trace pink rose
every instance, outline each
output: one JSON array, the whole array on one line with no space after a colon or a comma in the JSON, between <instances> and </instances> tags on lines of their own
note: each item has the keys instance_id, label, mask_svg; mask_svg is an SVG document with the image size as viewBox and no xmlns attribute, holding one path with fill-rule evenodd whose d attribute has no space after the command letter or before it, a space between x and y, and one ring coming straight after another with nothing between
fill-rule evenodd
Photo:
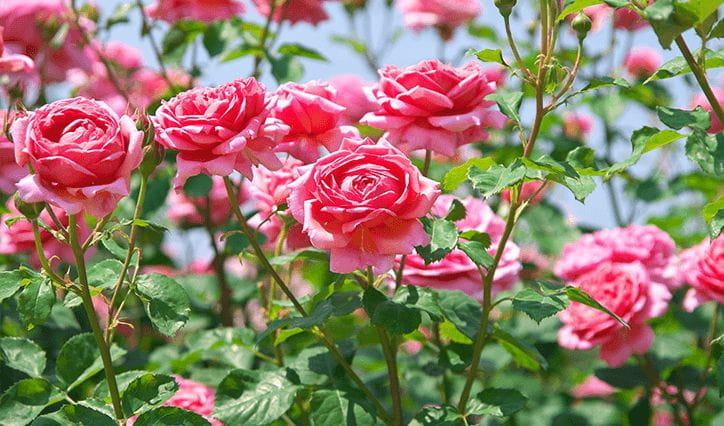
<instances>
[{"instance_id":1,"label":"pink rose","mask_svg":"<svg viewBox=\"0 0 724 426\"><path fill-rule=\"evenodd\" d=\"M418 31L428 27L436 27L442 30L443 37L448 39L454 29L465 24L480 15L482 10L478 0L397 0L396 5L399 11L403 14L405 26L413 30Z\"/></svg>"},{"instance_id":2,"label":"pink rose","mask_svg":"<svg viewBox=\"0 0 724 426\"><path fill-rule=\"evenodd\" d=\"M610 17L612 10L608 5L602 4L598 4L596 5L590 6L583 9L583 13L592 21L592 26L591 28L593 32L599 31L606 20ZM571 21L575 18L576 14L571 14L566 17L567 21ZM561 3L565 3L562 0Z\"/></svg>"},{"instance_id":3,"label":"pink rose","mask_svg":"<svg viewBox=\"0 0 724 426\"><path fill-rule=\"evenodd\" d=\"M415 246L427 244L429 238L418 219L426 215L440 192L437 183L423 176L405 155L384 140L376 144L370 138L362 140L345 139L339 149L310 166L294 184L289 200L289 207L295 219L303 224L303 229L315 247L331 251L330 270L340 273L348 273L371 265L379 272L388 271L393 265L395 256L399 254L410 254Z\"/></svg>"},{"instance_id":4,"label":"pink rose","mask_svg":"<svg viewBox=\"0 0 724 426\"><path fill-rule=\"evenodd\" d=\"M6 206L10 212L0 217L0 254L14 255L24 253L28 254L32 265L40 268L40 263L35 246L33 230L31 222L23 217L9 226L5 221L22 215L15 206L14 202L11 197ZM40 239L45 257L49 259L56 257L67 263L75 263L72 249L65 243L58 240L47 230L41 227L40 232ZM79 239L83 241L90 235L90 230L83 219L79 217L78 224ZM48 212L43 210L39 218L45 225L54 230L58 228ZM62 225L68 227L68 216L62 209L52 208ZM86 256L91 257L93 252L89 251Z\"/></svg>"},{"instance_id":5,"label":"pink rose","mask_svg":"<svg viewBox=\"0 0 724 426\"><path fill-rule=\"evenodd\" d=\"M698 259L696 263L696 269L693 270L687 280L692 287L686 294L684 302L684 308L688 311L692 311L701 304L711 301L718 303L724 303L724 236L720 235L708 246L705 252Z\"/></svg>"},{"instance_id":6,"label":"pink rose","mask_svg":"<svg viewBox=\"0 0 724 426\"><path fill-rule=\"evenodd\" d=\"M5 51L3 33L4 29L0 25L0 86L5 85L9 87L19 86L23 91L27 88L38 86L38 78L33 60L27 56L20 54L14 54Z\"/></svg>"},{"instance_id":7,"label":"pink rose","mask_svg":"<svg viewBox=\"0 0 724 426\"><path fill-rule=\"evenodd\" d=\"M420 149L428 149L449 157L454 156L457 148L462 145L483 141L487 138L486 128L501 128L506 122L505 116L491 108L495 102L483 100L496 89L495 83L488 81L479 65L473 62L457 68L432 59L403 69L390 65L380 70L381 81L372 92L380 106L377 111L364 115L362 123L386 130L386 139L406 153Z\"/></svg>"},{"instance_id":8,"label":"pink rose","mask_svg":"<svg viewBox=\"0 0 724 426\"><path fill-rule=\"evenodd\" d=\"M677 285L690 284L695 281L698 270L698 264L699 260L705 257L710 244L711 243L707 239L698 244L683 250L678 255L674 264Z\"/></svg>"},{"instance_id":9,"label":"pink rose","mask_svg":"<svg viewBox=\"0 0 724 426\"><path fill-rule=\"evenodd\" d=\"M276 91L277 101L272 111L272 116L278 119L290 128L289 132L275 150L288 153L306 163L314 162L320 155L319 149L323 147L330 151L336 150L344 137L359 137L357 130L350 126L337 126L342 114L346 108L336 103L336 91L328 83L320 81L312 81L306 84L286 83L280 86Z\"/></svg>"},{"instance_id":10,"label":"pink rose","mask_svg":"<svg viewBox=\"0 0 724 426\"><path fill-rule=\"evenodd\" d=\"M662 57L658 50L646 47L634 47L629 52L624 59L624 66L629 74L634 77L641 78L645 78L650 76L656 72L661 65L662 61Z\"/></svg>"},{"instance_id":11,"label":"pink rose","mask_svg":"<svg viewBox=\"0 0 724 426\"><path fill-rule=\"evenodd\" d=\"M60 82L65 80L66 71L78 67L88 69L86 65L90 64L91 49L83 46L83 42L81 34L77 29L73 20L68 0L3 0L0 4L0 26L4 26L4 34L5 48L11 53L24 55L34 60L37 69L44 81L51 82ZM56 48L52 47L47 34L50 29L50 37L63 25L68 25L70 29L61 46ZM94 31L94 24L87 19L81 18L81 24L86 32Z\"/></svg>"},{"instance_id":12,"label":"pink rose","mask_svg":"<svg viewBox=\"0 0 724 426\"><path fill-rule=\"evenodd\" d=\"M630 329L626 329L618 321L607 314L577 302L572 302L567 309L558 314L564 325L558 332L558 342L563 347L576 350L587 350L600 345L600 358L612 367L620 366L633 354L642 354L648 351L653 342L653 331L646 321L650 318L663 314L671 296L665 286L650 281L647 271L640 263L620 264L605 262L569 283L579 287L610 310L618 315L630 325ZM586 255L579 253L581 257Z\"/></svg>"},{"instance_id":13,"label":"pink rose","mask_svg":"<svg viewBox=\"0 0 724 426\"><path fill-rule=\"evenodd\" d=\"M155 2L146 7L146 13L153 18L163 20L167 22L172 23L183 20L191 20L211 23L220 20L226 20L245 12L245 6L240 2L233 0L156 0Z\"/></svg>"},{"instance_id":14,"label":"pink rose","mask_svg":"<svg viewBox=\"0 0 724 426\"><path fill-rule=\"evenodd\" d=\"M329 84L336 89L336 102L347 109L341 113L339 124L352 125L359 123L360 119L367 113L376 110L377 105L368 99L364 88L372 87L373 83L368 82L353 74L342 74L329 79Z\"/></svg>"},{"instance_id":15,"label":"pink rose","mask_svg":"<svg viewBox=\"0 0 724 426\"><path fill-rule=\"evenodd\" d=\"M546 190L540 190L546 182L542 181L531 181L523 183L519 196L520 202L530 200L530 205L534 205L539 203L545 197ZM509 204L511 200L510 190L506 190L501 193L501 198ZM533 199L532 197L535 195Z\"/></svg>"},{"instance_id":16,"label":"pink rose","mask_svg":"<svg viewBox=\"0 0 724 426\"><path fill-rule=\"evenodd\" d=\"M20 197L27 202L47 202L63 209L70 214L76 214L83 210L90 215L101 217L111 212L121 198L129 194L131 173L138 167L142 158L143 133L137 129L133 120L127 116L120 117L103 102L78 97L56 101L44 106L31 113L26 117L15 120L11 129L15 144L15 157L19 165L32 167L35 173L24 178L17 184Z\"/></svg>"},{"instance_id":17,"label":"pink rose","mask_svg":"<svg viewBox=\"0 0 724 426\"><path fill-rule=\"evenodd\" d=\"M206 196L196 197L191 197L185 194L180 188L170 193L168 197L167 203L169 207L167 213L168 218L173 222L181 224L202 225L206 222L204 216L206 208L209 210L212 225L217 226L221 226L227 222L231 213L231 208L223 178L218 176L212 176L212 187L207 198ZM241 192L237 195L241 204L248 198L246 186L242 186Z\"/></svg>"},{"instance_id":18,"label":"pink rose","mask_svg":"<svg viewBox=\"0 0 724 426\"><path fill-rule=\"evenodd\" d=\"M577 140L582 140L590 134L593 126L593 118L589 115L585 113L566 111L563 115L563 133L567 138Z\"/></svg>"},{"instance_id":19,"label":"pink rose","mask_svg":"<svg viewBox=\"0 0 724 426\"><path fill-rule=\"evenodd\" d=\"M406 259L403 275L403 283L413 285L450 290L460 290L478 299L482 299L483 293L482 279L476 265L460 250L456 249L446 256L440 261L425 265L424 260L418 254L408 255ZM471 197L461 200L467 212L466 217L456 222L459 230L473 230L489 233L492 243L487 252L494 256L503 233L505 226L505 222L493 212L485 202ZM519 259L520 249L510 240L506 245L499 265L495 272L493 284L493 289L496 293L510 288L518 281L518 275L522 268ZM432 214L439 216L445 216L455 198L450 195L440 195L432 208Z\"/></svg>"},{"instance_id":20,"label":"pink rose","mask_svg":"<svg viewBox=\"0 0 724 426\"><path fill-rule=\"evenodd\" d=\"M699 106L710 113L711 125L709 129L707 133L714 134L724 131L724 126L715 113L714 113L710 103L704 94L700 93L693 98L690 105L692 109ZM724 87L713 87L714 96L719 104L724 104Z\"/></svg>"},{"instance_id":21,"label":"pink rose","mask_svg":"<svg viewBox=\"0 0 724 426\"><path fill-rule=\"evenodd\" d=\"M14 145L7 137L4 131L0 131L0 192L10 194L16 192L16 183L22 178L28 174L27 170L20 166L15 162L14 151ZM8 118L7 112L0 110L0 128L5 128L6 120L12 121L12 117L18 117L17 113Z\"/></svg>"},{"instance_id":22,"label":"pink rose","mask_svg":"<svg viewBox=\"0 0 724 426\"><path fill-rule=\"evenodd\" d=\"M490 82L495 82L497 89L503 86L507 77L506 69L502 66L498 65L490 65L485 67L481 70L486 79Z\"/></svg>"},{"instance_id":23,"label":"pink rose","mask_svg":"<svg viewBox=\"0 0 724 426\"><path fill-rule=\"evenodd\" d=\"M554 268L555 274L562 278L571 281L607 262L622 263L642 263L652 281L668 285L675 285L675 280L671 275L671 266L675 259L674 255L675 245L672 239L664 232L652 225L630 225L626 227L599 231L585 235L575 242L567 244L563 247L561 257Z\"/></svg>"},{"instance_id":24,"label":"pink rose","mask_svg":"<svg viewBox=\"0 0 724 426\"><path fill-rule=\"evenodd\" d=\"M648 26L648 24L637 11L627 7L625 7L614 10L614 27L618 29L626 30L631 32L640 30ZM653 3L653 0L648 3Z\"/></svg>"},{"instance_id":25,"label":"pink rose","mask_svg":"<svg viewBox=\"0 0 724 426\"><path fill-rule=\"evenodd\" d=\"M315 26L320 22L328 20L329 17L323 6L323 0L284 0L286 1L276 3L273 18L274 22L288 21L292 25L301 22L307 22ZM271 4L272 0L253 0L258 11L263 17L268 17L271 12Z\"/></svg>"},{"instance_id":26,"label":"pink rose","mask_svg":"<svg viewBox=\"0 0 724 426\"><path fill-rule=\"evenodd\" d=\"M572 389L571 394L574 398L581 399L589 397L601 398L610 396L616 392L616 388L603 381L595 376L589 376L584 382L576 386Z\"/></svg>"},{"instance_id":27,"label":"pink rose","mask_svg":"<svg viewBox=\"0 0 724 426\"><path fill-rule=\"evenodd\" d=\"M279 139L289 131L287 126L269 116L274 99L266 94L264 86L253 78L235 80L213 88L196 88L182 93L168 101L164 101L153 117L157 140L161 145L179 152L177 158L177 174L174 180L175 187L181 187L189 177L202 173L212 175L227 176L235 170L251 180L252 174L251 166L261 164L273 170L280 168L281 163L273 151Z\"/></svg>"},{"instance_id":28,"label":"pink rose","mask_svg":"<svg viewBox=\"0 0 724 426\"><path fill-rule=\"evenodd\" d=\"M164 406L169 406L178 407L193 412L202 416L211 423L212 426L223 426L223 423L210 417L215 407L215 393L213 389L203 384L175 375L174 377L179 387L176 393L170 399L163 403ZM136 422L137 418L128 419L127 424L131 426Z\"/></svg>"}]
</instances>

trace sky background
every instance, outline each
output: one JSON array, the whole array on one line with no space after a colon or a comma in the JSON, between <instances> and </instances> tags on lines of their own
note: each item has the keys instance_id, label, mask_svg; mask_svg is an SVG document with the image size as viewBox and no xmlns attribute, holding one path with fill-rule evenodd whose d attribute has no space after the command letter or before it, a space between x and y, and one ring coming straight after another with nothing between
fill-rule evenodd
<instances>
[{"instance_id":1,"label":"sky background","mask_svg":"<svg viewBox=\"0 0 724 426\"><path fill-rule=\"evenodd\" d=\"M334 35L350 35L347 17L340 3L329 1L324 4L331 19L315 27L306 23L283 27L278 45L284 42L296 42L322 52L328 61L304 60L305 74L303 80L324 79L340 74L357 74L368 80L376 80L376 75L368 68L363 60L348 47L330 41ZM550 198L579 222L596 227L611 227L615 225L607 194L603 187L599 186L581 205L565 188L557 188ZM401 66L410 65L425 59L439 57L441 44L433 29L416 33L406 30L394 45L385 46L381 63ZM386 17L383 0L369 0L372 8L359 33L365 38L371 33L376 47L381 43L384 29L395 31L403 26L402 15L395 10L391 17ZM249 75L251 67L251 58L244 58L223 64L209 60L202 55L200 63L204 74L203 83L213 85ZM148 41L139 37L140 20L138 12L134 10L131 14L131 23L115 26L108 38L122 41L141 49L149 65L155 66ZM447 61L459 57L469 48L506 48L491 42L471 37L461 28L444 49ZM649 112L629 107L616 124L628 134L644 125L658 125L656 118ZM534 5L523 0L518 5L513 16L513 30L517 38L525 38ZM687 107L694 92L680 77L665 81L674 94L674 106ZM476 22L495 27L499 34L504 34L502 19L491 0L481 1L483 12ZM589 35L584 44L587 52L594 53L607 48L610 35L608 24L601 29ZM631 41L633 46L650 46L660 49L652 29L648 28L635 33ZM683 170L693 166L683 155L683 140L676 143L678 149L668 166L673 170ZM666 212L666 204L652 204L642 208L636 217L639 223L649 215ZM241 18L261 25L265 21L257 13L251 1L245 1L248 10ZM597 122L587 143L595 148L602 145L602 126ZM98 5L106 16L122 1L118 0L97 0ZM630 147L620 143L614 154L618 160L624 158L630 153ZM575 41L573 34L563 30L561 43L573 48ZM637 169L642 170L650 166L656 154L652 153L645 156ZM619 43L612 59L617 64L622 64L623 43ZM277 85L268 73L261 79L272 90ZM530 123L530 108L524 104L522 112L525 123ZM690 31L687 37L693 50L699 45ZM664 61L675 57L678 51L663 51ZM721 81L720 74L717 78L710 71L710 81ZM159 28L155 33L157 39L161 38L163 31ZM571 105L562 108L572 110L579 108Z\"/></svg>"}]
</instances>

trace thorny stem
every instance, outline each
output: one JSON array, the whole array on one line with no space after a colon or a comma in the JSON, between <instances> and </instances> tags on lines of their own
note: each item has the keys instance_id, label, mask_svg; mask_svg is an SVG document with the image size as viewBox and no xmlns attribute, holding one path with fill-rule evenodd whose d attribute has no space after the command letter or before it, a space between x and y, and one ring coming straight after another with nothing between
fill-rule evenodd
<instances>
[{"instance_id":1,"label":"thorny stem","mask_svg":"<svg viewBox=\"0 0 724 426\"><path fill-rule=\"evenodd\" d=\"M676 44L690 67L698 83L716 115L720 121L724 121L724 111L718 101L710 85L707 80L705 69L696 61L688 47L683 37L680 35L675 38Z\"/></svg>"},{"instance_id":2,"label":"thorny stem","mask_svg":"<svg viewBox=\"0 0 724 426\"><path fill-rule=\"evenodd\" d=\"M262 266L271 276L282 291L289 299L299 314L305 317L309 316L307 312L271 264L263 251L240 209L237 195L234 190L233 185L229 177L224 177L224 181L232 211L240 226L242 232L247 238L258 260ZM355 372L333 342L327 330L322 326L317 326L312 328L312 332L318 339L330 352L337 361L340 366L345 370L351 379L374 405L379 416L386 422L390 421L389 416L379 401L372 393L367 386Z\"/></svg>"},{"instance_id":3,"label":"thorny stem","mask_svg":"<svg viewBox=\"0 0 724 426\"><path fill-rule=\"evenodd\" d=\"M68 229L70 237L70 245L74 255L77 268L78 279L80 283L80 294L83 302L83 306L97 344L101 357L115 415L120 425L123 424L124 416L112 361L108 343L104 337L96 314L94 309L88 281L84 256L84 252L78 240L77 221L76 215L70 215Z\"/></svg>"}]
</instances>

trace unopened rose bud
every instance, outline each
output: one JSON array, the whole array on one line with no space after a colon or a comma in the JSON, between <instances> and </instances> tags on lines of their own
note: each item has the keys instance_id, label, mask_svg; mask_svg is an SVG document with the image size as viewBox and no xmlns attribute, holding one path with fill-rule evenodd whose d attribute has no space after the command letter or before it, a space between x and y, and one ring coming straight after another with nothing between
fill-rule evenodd
<instances>
[{"instance_id":1,"label":"unopened rose bud","mask_svg":"<svg viewBox=\"0 0 724 426\"><path fill-rule=\"evenodd\" d=\"M150 144L145 146L143 150L144 154L143 159L139 168L142 175L147 178L154 172L158 165L162 163L165 157L165 148L159 144L152 141Z\"/></svg>"},{"instance_id":2,"label":"unopened rose bud","mask_svg":"<svg viewBox=\"0 0 724 426\"><path fill-rule=\"evenodd\" d=\"M571 23L572 28L577 32L579 40L583 40L592 27L592 22L590 18L586 14L581 12L575 17Z\"/></svg>"},{"instance_id":3,"label":"unopened rose bud","mask_svg":"<svg viewBox=\"0 0 724 426\"><path fill-rule=\"evenodd\" d=\"M20 198L20 196L16 193L14 197L14 204L18 211L24 215L27 219L32 220L37 219L40 215L44 208L44 203L30 203L26 202Z\"/></svg>"},{"instance_id":4,"label":"unopened rose bud","mask_svg":"<svg viewBox=\"0 0 724 426\"><path fill-rule=\"evenodd\" d=\"M514 6L515 6L518 0L495 0L494 3L499 10L502 16L506 17L510 15Z\"/></svg>"}]
</instances>

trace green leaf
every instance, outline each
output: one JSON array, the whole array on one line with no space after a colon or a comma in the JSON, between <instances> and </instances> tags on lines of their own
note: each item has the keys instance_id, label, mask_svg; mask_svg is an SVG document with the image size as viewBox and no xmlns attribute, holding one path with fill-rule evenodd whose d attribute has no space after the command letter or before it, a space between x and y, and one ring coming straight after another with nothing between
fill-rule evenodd
<instances>
[{"instance_id":1,"label":"green leaf","mask_svg":"<svg viewBox=\"0 0 724 426\"><path fill-rule=\"evenodd\" d=\"M171 278L164 275L154 273L142 275L136 280L135 292L143 301L146 312L155 328L162 333L168 336L174 335L187 321L190 310L190 303L189 298L184 288Z\"/></svg>"},{"instance_id":2,"label":"green leaf","mask_svg":"<svg viewBox=\"0 0 724 426\"><path fill-rule=\"evenodd\" d=\"M480 304L462 291L437 290L436 292L438 296L438 305L446 319L456 326L455 327L467 337L474 341L477 337L480 326L480 318L482 311ZM482 282L481 284L481 292L482 290Z\"/></svg>"},{"instance_id":3,"label":"green leaf","mask_svg":"<svg viewBox=\"0 0 724 426\"><path fill-rule=\"evenodd\" d=\"M88 281L90 286L102 289L110 288L115 285L121 272L123 265L121 262L115 259L106 259L89 266L87 271L88 277Z\"/></svg>"},{"instance_id":4,"label":"green leaf","mask_svg":"<svg viewBox=\"0 0 724 426\"><path fill-rule=\"evenodd\" d=\"M440 406L429 406L423 407L421 411L417 413L413 419L409 424L409 426L464 426L468 424L463 420L464 418L454 406L448 405L444 405Z\"/></svg>"},{"instance_id":5,"label":"green leaf","mask_svg":"<svg viewBox=\"0 0 724 426\"><path fill-rule=\"evenodd\" d=\"M148 372L141 370L131 370L116 375L116 380L118 389L121 395L132 381L147 374ZM100 400L110 403L111 401L110 394L107 383L104 378L96 387L93 392L93 397Z\"/></svg>"},{"instance_id":6,"label":"green leaf","mask_svg":"<svg viewBox=\"0 0 724 426\"><path fill-rule=\"evenodd\" d=\"M323 390L313 392L310 404L310 418L312 426L335 425L356 425L361 426L381 424L374 415L374 411L364 397L357 396L349 392L343 392L339 390Z\"/></svg>"},{"instance_id":7,"label":"green leaf","mask_svg":"<svg viewBox=\"0 0 724 426\"><path fill-rule=\"evenodd\" d=\"M46 380L38 378L21 380L10 387L0 396L0 423L4 426L22 426L29 423L42 412L44 408L58 402L64 398L62 392Z\"/></svg>"},{"instance_id":8,"label":"green leaf","mask_svg":"<svg viewBox=\"0 0 724 426\"><path fill-rule=\"evenodd\" d=\"M452 201L447 213L443 219L454 222L464 219L466 216L466 210L462 202L456 198L452 200Z\"/></svg>"},{"instance_id":9,"label":"green leaf","mask_svg":"<svg viewBox=\"0 0 724 426\"><path fill-rule=\"evenodd\" d=\"M541 369L546 370L548 365L546 360L535 347L519 339L500 328L495 325L492 335L496 342L511 355L515 364L521 367L535 372Z\"/></svg>"},{"instance_id":10,"label":"green leaf","mask_svg":"<svg viewBox=\"0 0 724 426\"><path fill-rule=\"evenodd\" d=\"M183 189L185 194L192 197L203 197L207 196L210 192L212 188L213 184L212 178L205 174L198 174L187 179L184 185Z\"/></svg>"},{"instance_id":11,"label":"green leaf","mask_svg":"<svg viewBox=\"0 0 724 426\"><path fill-rule=\"evenodd\" d=\"M202 416L198 414L178 407L170 406L162 406L147 412L139 416L133 426L207 426L211 423Z\"/></svg>"},{"instance_id":12,"label":"green leaf","mask_svg":"<svg viewBox=\"0 0 724 426\"><path fill-rule=\"evenodd\" d=\"M546 318L554 315L564 309L568 306L568 302L567 298L557 295L542 294L530 288L525 288L517 293L512 301L512 305L515 310L524 312L532 319L538 323Z\"/></svg>"},{"instance_id":13,"label":"green leaf","mask_svg":"<svg viewBox=\"0 0 724 426\"><path fill-rule=\"evenodd\" d=\"M598 378L614 387L624 389L633 389L642 386L646 386L649 384L648 380L639 367L635 365L623 365L625 366L614 368L600 368L595 370L595 376Z\"/></svg>"},{"instance_id":14,"label":"green leaf","mask_svg":"<svg viewBox=\"0 0 724 426\"><path fill-rule=\"evenodd\" d=\"M579 12L586 8L594 5L603 3L603 0L575 0L571 1L566 1L563 9L558 16L557 22L562 22L568 15Z\"/></svg>"},{"instance_id":15,"label":"green leaf","mask_svg":"<svg viewBox=\"0 0 724 426\"><path fill-rule=\"evenodd\" d=\"M175 394L178 390L178 385L176 381L173 377L166 375L149 373L135 379L128 385L122 396L122 404L125 417L130 417L150 410L161 405Z\"/></svg>"},{"instance_id":16,"label":"green leaf","mask_svg":"<svg viewBox=\"0 0 724 426\"><path fill-rule=\"evenodd\" d=\"M388 299L383 293L371 286L369 286L364 292L362 303L373 324L383 327L393 334L401 335L410 333L416 330L419 326L422 320L420 311L414 307Z\"/></svg>"},{"instance_id":17,"label":"green leaf","mask_svg":"<svg viewBox=\"0 0 724 426\"><path fill-rule=\"evenodd\" d=\"M417 253L422 257L426 264L441 260L455 248L458 238L458 231L454 222L448 220L437 218L427 218L420 218L426 231L430 237L430 244L416 247Z\"/></svg>"},{"instance_id":18,"label":"green leaf","mask_svg":"<svg viewBox=\"0 0 724 426\"><path fill-rule=\"evenodd\" d=\"M690 0L686 2L675 2L675 6L691 13L696 19L693 25L697 25L701 23L713 13L714 13L721 4L721 1L715 0Z\"/></svg>"},{"instance_id":19,"label":"green leaf","mask_svg":"<svg viewBox=\"0 0 724 426\"><path fill-rule=\"evenodd\" d=\"M25 323L29 330L44 323L50 314L55 300L55 293L50 281L39 276L32 279L28 285L18 294L18 312L22 321Z\"/></svg>"},{"instance_id":20,"label":"green leaf","mask_svg":"<svg viewBox=\"0 0 724 426\"><path fill-rule=\"evenodd\" d=\"M697 16L683 8L677 7L673 0L658 0L648 6L644 11L644 16L654 30L662 47L669 49L672 42L678 35L690 28L697 22Z\"/></svg>"},{"instance_id":21,"label":"green leaf","mask_svg":"<svg viewBox=\"0 0 724 426\"><path fill-rule=\"evenodd\" d=\"M203 34L202 42L210 58L212 58L223 52L226 46L226 40L222 37L222 33L225 23L220 21L208 25Z\"/></svg>"},{"instance_id":22,"label":"green leaf","mask_svg":"<svg viewBox=\"0 0 724 426\"><path fill-rule=\"evenodd\" d=\"M651 424L652 409L649 397L646 395L640 397L634 406L628 411L627 415L630 425L646 425Z\"/></svg>"},{"instance_id":23,"label":"green leaf","mask_svg":"<svg viewBox=\"0 0 724 426\"><path fill-rule=\"evenodd\" d=\"M718 199L705 205L703 211L704 220L709 224L711 239L715 239L721 232L722 228L724 228L724 197L719 197Z\"/></svg>"},{"instance_id":24,"label":"green leaf","mask_svg":"<svg viewBox=\"0 0 724 426\"><path fill-rule=\"evenodd\" d=\"M495 165L486 170L482 170L475 167L471 168L468 172L469 179L476 190L480 191L482 196L486 198L499 193L508 188L509 188L525 179L526 169L520 162L516 162L508 166Z\"/></svg>"},{"instance_id":25,"label":"green leaf","mask_svg":"<svg viewBox=\"0 0 724 426\"><path fill-rule=\"evenodd\" d=\"M588 84L582 88L579 92L581 93L606 87L619 86L617 87L630 88L631 85L626 79L619 77L616 78L604 76L605 77L597 77L590 80Z\"/></svg>"},{"instance_id":26,"label":"green leaf","mask_svg":"<svg viewBox=\"0 0 724 426\"><path fill-rule=\"evenodd\" d=\"M279 46L278 50L277 50L279 54L286 56L294 56L317 60L322 61L329 61L326 57L317 51L315 50L297 43L286 43Z\"/></svg>"},{"instance_id":27,"label":"green leaf","mask_svg":"<svg viewBox=\"0 0 724 426\"><path fill-rule=\"evenodd\" d=\"M464 239L470 241L480 242L486 248L490 247L491 243L491 238L488 233L472 230L468 230L459 233L459 238Z\"/></svg>"},{"instance_id":28,"label":"green leaf","mask_svg":"<svg viewBox=\"0 0 724 426\"><path fill-rule=\"evenodd\" d=\"M710 127L710 117L709 113L698 106L693 110L690 111L686 110L671 108L660 106L656 110L659 118L664 124L673 129L679 130L687 126L705 131Z\"/></svg>"},{"instance_id":29,"label":"green leaf","mask_svg":"<svg viewBox=\"0 0 724 426\"><path fill-rule=\"evenodd\" d=\"M519 110L523 96L523 92L511 92L507 93L497 93L487 96L487 99L495 101L498 107L503 114L510 118L520 127L521 125L519 113Z\"/></svg>"},{"instance_id":30,"label":"green leaf","mask_svg":"<svg viewBox=\"0 0 724 426\"><path fill-rule=\"evenodd\" d=\"M705 172L714 175L722 175L724 172L724 134L720 133L713 135L709 135L699 131L694 131L688 138L685 147L686 154L689 159L697 164Z\"/></svg>"},{"instance_id":31,"label":"green leaf","mask_svg":"<svg viewBox=\"0 0 724 426\"><path fill-rule=\"evenodd\" d=\"M494 261L493 257L487 252L485 244L477 241L471 241L467 242L458 242L458 248L466 254L475 264L484 268L488 269L493 266Z\"/></svg>"},{"instance_id":32,"label":"green leaf","mask_svg":"<svg viewBox=\"0 0 724 426\"><path fill-rule=\"evenodd\" d=\"M269 260L270 264L275 265L286 265L299 260L305 260L328 261L329 257L328 252L315 249L305 249L274 257Z\"/></svg>"},{"instance_id":33,"label":"green leaf","mask_svg":"<svg viewBox=\"0 0 724 426\"><path fill-rule=\"evenodd\" d=\"M480 50L470 49L466 53L466 55L473 55L483 62L491 62L500 64L504 66L508 67L508 64L504 61L501 49L484 49Z\"/></svg>"},{"instance_id":34,"label":"green leaf","mask_svg":"<svg viewBox=\"0 0 724 426\"><path fill-rule=\"evenodd\" d=\"M66 390L70 390L102 370L103 366L99 350L94 337L91 333L85 333L76 335L67 340L61 348L56 361L56 374L61 384ZM111 359L116 360L125 354L125 351L114 344L111 348Z\"/></svg>"},{"instance_id":35,"label":"green leaf","mask_svg":"<svg viewBox=\"0 0 724 426\"><path fill-rule=\"evenodd\" d=\"M461 165L454 167L447 172L443 178L441 184L442 191L451 192L458 188L463 183L468 179L468 172L473 166L481 170L485 170L496 164L495 161L490 157L485 157L483 158L472 158L467 160Z\"/></svg>"},{"instance_id":36,"label":"green leaf","mask_svg":"<svg viewBox=\"0 0 724 426\"><path fill-rule=\"evenodd\" d=\"M34 342L28 339L20 337L4 337L0 339L0 363L19 371L23 372L32 377L40 377L45 369L46 363L46 355L42 348Z\"/></svg>"},{"instance_id":37,"label":"green leaf","mask_svg":"<svg viewBox=\"0 0 724 426\"><path fill-rule=\"evenodd\" d=\"M23 276L19 270L12 271L0 271L0 304L6 299L12 296L21 288L22 284Z\"/></svg>"},{"instance_id":38,"label":"green leaf","mask_svg":"<svg viewBox=\"0 0 724 426\"><path fill-rule=\"evenodd\" d=\"M301 63L293 56L285 55L278 58L269 58L271 65L271 72L278 84L290 81L298 81L304 76L304 69Z\"/></svg>"},{"instance_id":39,"label":"green leaf","mask_svg":"<svg viewBox=\"0 0 724 426\"><path fill-rule=\"evenodd\" d=\"M112 418L98 410L79 404L74 405L64 405L59 411L39 417L31 424L34 426L64 426L71 425L94 426L117 426L117 422Z\"/></svg>"},{"instance_id":40,"label":"green leaf","mask_svg":"<svg viewBox=\"0 0 724 426\"><path fill-rule=\"evenodd\" d=\"M643 84L647 84L654 81L670 78L684 74L691 73L691 70L687 62L684 57L678 56L666 62L651 76ZM716 51L707 50L705 52L706 63L705 61L705 68L708 69L718 68L724 66L724 51L720 50Z\"/></svg>"},{"instance_id":41,"label":"green leaf","mask_svg":"<svg viewBox=\"0 0 724 426\"><path fill-rule=\"evenodd\" d=\"M289 325L292 327L306 329L321 325L332 315L334 308L329 300L325 300L318 303L307 317L298 317L290 318Z\"/></svg>"},{"instance_id":42,"label":"green leaf","mask_svg":"<svg viewBox=\"0 0 724 426\"><path fill-rule=\"evenodd\" d=\"M565 288L565 293L571 301L578 302L607 314L615 319L625 327L630 328L628 324L620 317L601 304L589 295L583 290L577 287L572 287L570 286Z\"/></svg>"},{"instance_id":43,"label":"green leaf","mask_svg":"<svg viewBox=\"0 0 724 426\"><path fill-rule=\"evenodd\" d=\"M226 424L234 424L250 426L264 426L274 421L286 413L293 404L298 387L288 380L281 371L254 371L239 369L230 372L219 384L216 395L216 402L213 416Z\"/></svg>"},{"instance_id":44,"label":"green leaf","mask_svg":"<svg viewBox=\"0 0 724 426\"><path fill-rule=\"evenodd\" d=\"M488 388L479 393L471 402L468 408L469 413L477 415L490 415L498 417L507 417L519 411L525 407L528 399L518 391L513 389L493 388Z\"/></svg>"},{"instance_id":45,"label":"green leaf","mask_svg":"<svg viewBox=\"0 0 724 426\"><path fill-rule=\"evenodd\" d=\"M633 132L631 139L632 145L632 152L629 158L614 164L606 171L606 179L638 162L642 155L654 149L667 145L684 137L685 136L672 130L661 130L651 127L645 126Z\"/></svg>"}]
</instances>

